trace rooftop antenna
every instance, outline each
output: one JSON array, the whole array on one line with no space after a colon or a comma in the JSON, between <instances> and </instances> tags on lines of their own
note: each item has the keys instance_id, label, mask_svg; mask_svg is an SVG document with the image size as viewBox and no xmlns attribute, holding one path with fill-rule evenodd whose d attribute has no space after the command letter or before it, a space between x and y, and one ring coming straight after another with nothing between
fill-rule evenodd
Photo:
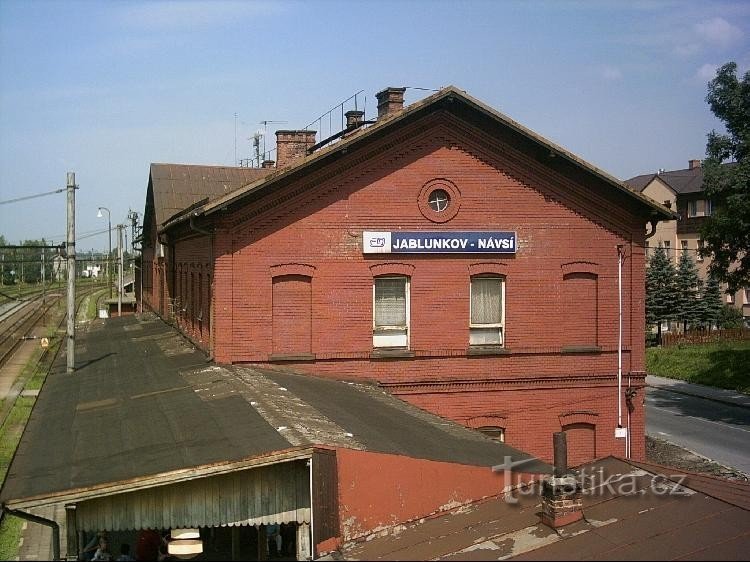
<instances>
[{"instance_id":1,"label":"rooftop antenna","mask_svg":"<svg viewBox=\"0 0 750 562\"><path fill-rule=\"evenodd\" d=\"M255 158L258 162L258 167L262 163L260 159L260 140L263 136L264 140L264 153L265 151L265 136L263 131L259 129L254 134L252 138L253 140L253 147L255 155Z\"/></svg>"},{"instance_id":2,"label":"rooftop antenna","mask_svg":"<svg viewBox=\"0 0 750 562\"><path fill-rule=\"evenodd\" d=\"M237 157L237 121L238 115L236 111L234 114L234 162L235 168L238 164Z\"/></svg>"},{"instance_id":3,"label":"rooftop antenna","mask_svg":"<svg viewBox=\"0 0 750 562\"><path fill-rule=\"evenodd\" d=\"M258 123L264 125L264 129L261 134L263 138L263 155L265 160L266 154L266 148L265 141L267 134L267 126L270 122L270 124L285 124L288 122L286 121L268 120L264 120ZM257 135L261 131L258 131ZM259 166L261 163L259 160Z\"/></svg>"}]
</instances>

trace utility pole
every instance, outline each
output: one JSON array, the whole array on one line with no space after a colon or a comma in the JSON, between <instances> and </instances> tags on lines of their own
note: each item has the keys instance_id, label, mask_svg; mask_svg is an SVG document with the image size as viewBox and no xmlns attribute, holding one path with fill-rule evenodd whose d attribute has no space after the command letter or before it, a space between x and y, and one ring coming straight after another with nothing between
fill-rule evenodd
<instances>
[{"instance_id":1,"label":"utility pole","mask_svg":"<svg viewBox=\"0 0 750 562\"><path fill-rule=\"evenodd\" d=\"M67 172L67 242L66 246L67 260L68 285L67 298L67 374L74 373L75 367L75 251L75 172Z\"/></svg>"},{"instance_id":2,"label":"utility pole","mask_svg":"<svg viewBox=\"0 0 750 562\"><path fill-rule=\"evenodd\" d=\"M45 273L46 265L46 249L42 248L41 262L42 266L42 270L41 274L43 294L43 304L47 303L46 302L46 271Z\"/></svg>"},{"instance_id":3,"label":"utility pole","mask_svg":"<svg viewBox=\"0 0 750 562\"><path fill-rule=\"evenodd\" d=\"M118 223L117 227L118 231L118 256L119 262L118 285L118 318L122 316L122 301L123 279L123 240L122 236L124 225Z\"/></svg>"}]
</instances>

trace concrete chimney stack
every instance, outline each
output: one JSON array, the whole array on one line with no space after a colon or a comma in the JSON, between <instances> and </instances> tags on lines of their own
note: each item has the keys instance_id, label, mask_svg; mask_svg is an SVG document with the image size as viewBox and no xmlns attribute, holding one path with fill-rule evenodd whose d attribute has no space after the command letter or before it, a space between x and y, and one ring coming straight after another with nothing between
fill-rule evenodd
<instances>
[{"instance_id":1,"label":"concrete chimney stack","mask_svg":"<svg viewBox=\"0 0 750 562\"><path fill-rule=\"evenodd\" d=\"M702 167L701 166L701 161L698 159L692 159L690 160L689 161L689 169L691 170Z\"/></svg>"},{"instance_id":2,"label":"concrete chimney stack","mask_svg":"<svg viewBox=\"0 0 750 562\"><path fill-rule=\"evenodd\" d=\"M580 481L567 470L567 444L565 432L558 432L553 434L554 454L554 472L553 476L545 478L542 483L542 505L541 522L555 529L565 526L583 519L582 496L582 489Z\"/></svg>"},{"instance_id":3,"label":"concrete chimney stack","mask_svg":"<svg viewBox=\"0 0 750 562\"><path fill-rule=\"evenodd\" d=\"M277 144L277 169L286 166L292 162L307 155L307 150L315 144L316 135L316 131L302 130L276 130Z\"/></svg>"},{"instance_id":4,"label":"concrete chimney stack","mask_svg":"<svg viewBox=\"0 0 750 562\"><path fill-rule=\"evenodd\" d=\"M378 101L378 119L395 113L402 110L404 105L404 96L405 88L388 87L376 94L376 97Z\"/></svg>"}]
</instances>

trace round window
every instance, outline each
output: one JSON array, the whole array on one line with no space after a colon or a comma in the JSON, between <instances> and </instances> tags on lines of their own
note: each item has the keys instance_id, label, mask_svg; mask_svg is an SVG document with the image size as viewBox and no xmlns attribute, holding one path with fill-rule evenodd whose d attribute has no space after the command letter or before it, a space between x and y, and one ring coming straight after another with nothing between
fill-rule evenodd
<instances>
[{"instance_id":1,"label":"round window","mask_svg":"<svg viewBox=\"0 0 750 562\"><path fill-rule=\"evenodd\" d=\"M445 190L441 189L434 189L430 194L428 198L428 204L432 210L439 213L445 211L448 207L450 203L450 196Z\"/></svg>"},{"instance_id":2,"label":"round window","mask_svg":"<svg viewBox=\"0 0 750 562\"><path fill-rule=\"evenodd\" d=\"M417 201L418 207L421 214L430 221L436 223L444 223L449 221L456 216L459 211L461 204L461 193L454 183L444 178L435 178L424 184L420 190Z\"/></svg>"}]
</instances>

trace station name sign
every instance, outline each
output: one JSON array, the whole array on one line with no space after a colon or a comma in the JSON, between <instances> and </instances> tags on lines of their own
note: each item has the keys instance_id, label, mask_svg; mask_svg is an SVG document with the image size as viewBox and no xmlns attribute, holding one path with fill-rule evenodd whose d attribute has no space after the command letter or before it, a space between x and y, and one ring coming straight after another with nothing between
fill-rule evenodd
<instances>
[{"instance_id":1,"label":"station name sign","mask_svg":"<svg viewBox=\"0 0 750 562\"><path fill-rule=\"evenodd\" d=\"M363 231L363 253L367 254L374 253L505 253L514 254L516 250L516 233L511 231L432 232L407 232L401 231L381 232Z\"/></svg>"}]
</instances>

